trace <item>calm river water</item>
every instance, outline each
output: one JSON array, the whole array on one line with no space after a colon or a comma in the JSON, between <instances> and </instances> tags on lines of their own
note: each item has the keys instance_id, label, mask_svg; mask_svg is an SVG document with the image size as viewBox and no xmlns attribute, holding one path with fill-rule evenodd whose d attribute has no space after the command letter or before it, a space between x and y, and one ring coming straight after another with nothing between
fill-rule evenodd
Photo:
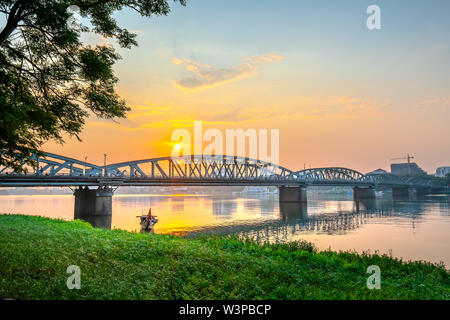
<instances>
[{"instance_id":1,"label":"calm river water","mask_svg":"<svg viewBox=\"0 0 450 320\"><path fill-rule=\"evenodd\" d=\"M308 206L301 206L297 204L279 204L277 193L258 192L254 193L225 191L221 193L200 193L194 187L181 190L167 188L167 194L115 194L113 198L113 215L110 221L94 221L95 225L136 231L140 230L137 216L151 208L154 215L158 216L159 221L155 228L155 233L168 233L186 236L208 233L221 234L239 234L263 241L288 241L302 239L315 243L319 249L367 251L385 253L408 260L425 260L435 262L444 262L448 269L450 265L450 205L448 196L439 195L431 196L418 200L393 200L391 194L385 194L376 200L355 203L350 194L322 194L308 190ZM0 213L20 213L73 220L74 197L70 195L0 195Z\"/></svg>"}]
</instances>

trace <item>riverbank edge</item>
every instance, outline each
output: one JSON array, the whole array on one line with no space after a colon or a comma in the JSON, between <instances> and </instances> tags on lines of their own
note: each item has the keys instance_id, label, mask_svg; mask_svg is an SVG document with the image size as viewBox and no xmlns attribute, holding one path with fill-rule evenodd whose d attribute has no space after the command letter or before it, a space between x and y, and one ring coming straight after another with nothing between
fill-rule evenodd
<instances>
[{"instance_id":1,"label":"riverbank edge","mask_svg":"<svg viewBox=\"0 0 450 320\"><path fill-rule=\"evenodd\" d=\"M313 244L304 241L281 244L261 244L232 237L216 237L212 236L187 239L168 235L140 234L119 230L97 229L83 221L66 221L34 216L1 214L0 219L0 297L18 299L342 299L450 299L450 274L443 264L435 264L427 262L407 262L385 255L345 252L317 251ZM367 286L367 280L372 274L366 273L369 266L380 267L381 288L370 290ZM70 265L80 268L81 289L68 289L67 284L72 274L67 272Z\"/></svg>"}]
</instances>

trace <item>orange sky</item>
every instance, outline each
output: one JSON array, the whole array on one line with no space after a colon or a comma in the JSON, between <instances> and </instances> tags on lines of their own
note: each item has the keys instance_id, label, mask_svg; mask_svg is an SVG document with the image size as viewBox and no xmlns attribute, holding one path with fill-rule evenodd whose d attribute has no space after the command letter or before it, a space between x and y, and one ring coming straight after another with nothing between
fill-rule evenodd
<instances>
[{"instance_id":1,"label":"orange sky","mask_svg":"<svg viewBox=\"0 0 450 320\"><path fill-rule=\"evenodd\" d=\"M193 120L202 120L204 128L218 128L224 132L228 128L280 129L280 164L294 170L306 167L343 166L365 172L379 168L389 169L390 159L412 153L419 165L432 174L437 166L450 165L450 76L450 40L444 31L449 21L431 18L439 11L424 11L427 16L407 28L401 23L405 18L403 11L393 5L380 6L389 13L381 30L371 31L364 28L364 6L344 6L331 13L325 5L294 5L272 18L281 20L269 30L262 10L270 12L272 4L262 4L259 11L244 21L232 16L220 20L215 1L201 5L194 1L185 8L175 8L170 16L151 20L141 19L130 13L119 14L118 20L137 33L140 46L131 50L118 49L123 58L116 66L116 73L119 78L118 92L132 109L127 119L114 122L90 118L79 141L67 138L64 147L51 142L44 146L43 150L82 159L87 156L89 162L102 163L104 153L108 154L108 163L171 155L170 137L173 130L182 127L192 130ZM289 12L297 9L305 15L303 20ZM102 40L89 35L85 41L94 43ZM338 18L349 23L332 24ZM324 14L319 18L313 16L318 11ZM252 10L244 5L242 10Z\"/></svg>"}]
</instances>

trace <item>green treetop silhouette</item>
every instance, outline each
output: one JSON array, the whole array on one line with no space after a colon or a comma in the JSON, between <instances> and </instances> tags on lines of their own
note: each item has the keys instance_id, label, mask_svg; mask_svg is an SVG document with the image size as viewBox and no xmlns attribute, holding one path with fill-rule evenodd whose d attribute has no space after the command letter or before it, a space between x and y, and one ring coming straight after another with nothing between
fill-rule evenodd
<instances>
[{"instance_id":1,"label":"green treetop silhouette","mask_svg":"<svg viewBox=\"0 0 450 320\"><path fill-rule=\"evenodd\" d=\"M114 90L118 79L114 76L113 65L120 58L112 46L102 45L91 46L83 44L79 39L82 32L93 32L107 38L114 38L121 47L128 48L137 45L136 35L119 26L112 16L114 12L126 9L130 9L145 17L156 15L166 15L171 11L167 0L115 0L111 1L91 0L68 1L64 0L28 0L6 1L0 0L0 12L5 14L0 22L0 88L0 164L12 167L15 171L19 171L22 163L35 165L28 157L49 139L63 142L62 134L66 133L78 139L86 118L90 114L109 119L124 117L129 108ZM74 19L75 10L91 26L89 27ZM173 0L184 5L186 0Z\"/></svg>"}]
</instances>

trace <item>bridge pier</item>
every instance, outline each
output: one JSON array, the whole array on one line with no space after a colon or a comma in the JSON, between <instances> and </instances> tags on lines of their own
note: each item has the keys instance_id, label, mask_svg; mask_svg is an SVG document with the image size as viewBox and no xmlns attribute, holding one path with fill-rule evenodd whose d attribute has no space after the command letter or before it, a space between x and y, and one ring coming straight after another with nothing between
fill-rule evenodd
<instances>
[{"instance_id":1,"label":"bridge pier","mask_svg":"<svg viewBox=\"0 0 450 320\"><path fill-rule=\"evenodd\" d=\"M87 187L81 187L75 190L74 194L75 198L74 213L74 219L81 219L91 223L95 226L109 227L111 226L112 206L112 200L113 192L110 187L104 186L97 189L90 189Z\"/></svg>"},{"instance_id":2,"label":"bridge pier","mask_svg":"<svg viewBox=\"0 0 450 320\"><path fill-rule=\"evenodd\" d=\"M416 195L419 197L426 196L424 195L432 194L434 190L431 188L414 188L415 190Z\"/></svg>"},{"instance_id":3,"label":"bridge pier","mask_svg":"<svg viewBox=\"0 0 450 320\"><path fill-rule=\"evenodd\" d=\"M307 200L306 187L301 186L295 187L284 186L280 186L279 189L279 201L282 202L290 202L307 203Z\"/></svg>"},{"instance_id":4,"label":"bridge pier","mask_svg":"<svg viewBox=\"0 0 450 320\"><path fill-rule=\"evenodd\" d=\"M417 193L415 188L403 187L395 187L397 188L392 188L392 196L394 200L403 200L407 199L414 198L417 196Z\"/></svg>"},{"instance_id":5,"label":"bridge pier","mask_svg":"<svg viewBox=\"0 0 450 320\"><path fill-rule=\"evenodd\" d=\"M357 201L365 199L374 199L376 198L375 191L373 187L362 187L364 188L358 187L354 187L353 190L353 197L355 201Z\"/></svg>"}]
</instances>

